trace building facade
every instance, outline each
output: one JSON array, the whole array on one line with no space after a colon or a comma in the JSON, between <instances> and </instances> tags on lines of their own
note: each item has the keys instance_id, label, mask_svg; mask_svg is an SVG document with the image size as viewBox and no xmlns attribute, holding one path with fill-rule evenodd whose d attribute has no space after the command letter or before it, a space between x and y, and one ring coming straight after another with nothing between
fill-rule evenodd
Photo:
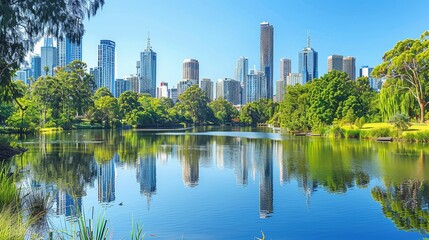
<instances>
[{"instance_id":1,"label":"building facade","mask_svg":"<svg viewBox=\"0 0 429 240\"><path fill-rule=\"evenodd\" d=\"M299 54L299 71L302 75L302 80L303 84L307 83L313 79L318 77L318 54L312 47L311 49L310 40L310 36L308 36L307 45L307 47L302 50Z\"/></svg>"},{"instance_id":2,"label":"building facade","mask_svg":"<svg viewBox=\"0 0 429 240\"><path fill-rule=\"evenodd\" d=\"M213 99L213 82L208 78L203 78L200 82L200 87L205 93L208 99L208 101L212 101Z\"/></svg>"},{"instance_id":3,"label":"building facade","mask_svg":"<svg viewBox=\"0 0 429 240\"><path fill-rule=\"evenodd\" d=\"M199 64L198 60L194 59L185 59L183 62L183 69L182 80L188 80L192 82L192 86L194 84L199 84Z\"/></svg>"},{"instance_id":4,"label":"building facade","mask_svg":"<svg viewBox=\"0 0 429 240\"><path fill-rule=\"evenodd\" d=\"M98 46L98 74L99 80L96 88L107 87L115 97L115 42L110 40L101 40Z\"/></svg>"},{"instance_id":5,"label":"building facade","mask_svg":"<svg viewBox=\"0 0 429 240\"><path fill-rule=\"evenodd\" d=\"M78 60L82 61L82 37L79 42L73 42L67 37L66 37L62 39L58 39L58 52L59 66L63 67L76 60Z\"/></svg>"},{"instance_id":6,"label":"building facade","mask_svg":"<svg viewBox=\"0 0 429 240\"><path fill-rule=\"evenodd\" d=\"M33 55L31 58L31 77L32 77L34 81L38 79L41 75L41 57L38 55Z\"/></svg>"},{"instance_id":7,"label":"building facade","mask_svg":"<svg viewBox=\"0 0 429 240\"><path fill-rule=\"evenodd\" d=\"M159 87L157 87L156 96L158 98L163 98L161 97L168 98L168 83L164 82L161 82Z\"/></svg>"},{"instance_id":8,"label":"building facade","mask_svg":"<svg viewBox=\"0 0 429 240\"><path fill-rule=\"evenodd\" d=\"M54 74L54 70L58 65L58 54L56 46L55 48L53 42L53 38L45 38L44 40L44 44L41 48L41 76L53 76Z\"/></svg>"},{"instance_id":9,"label":"building facade","mask_svg":"<svg viewBox=\"0 0 429 240\"><path fill-rule=\"evenodd\" d=\"M287 59L284 58L280 59L280 80L286 82L287 77L291 72L292 68L291 67L291 59Z\"/></svg>"},{"instance_id":10,"label":"building facade","mask_svg":"<svg viewBox=\"0 0 429 240\"><path fill-rule=\"evenodd\" d=\"M219 79L217 83L216 84L216 99L223 98L234 105L240 105L241 103L241 98L240 94L241 90L241 86L239 81L229 78L225 78L223 79Z\"/></svg>"},{"instance_id":11,"label":"building facade","mask_svg":"<svg viewBox=\"0 0 429 240\"><path fill-rule=\"evenodd\" d=\"M381 81L378 79L372 77L371 74L373 70L373 68L368 66L362 66L359 71L359 77L368 77L369 81L369 86L370 84L371 89L378 91L381 89Z\"/></svg>"},{"instance_id":12,"label":"building facade","mask_svg":"<svg viewBox=\"0 0 429 240\"><path fill-rule=\"evenodd\" d=\"M130 82L130 90L137 93L139 92L139 77L136 75L128 75L130 76L126 76L125 75L124 80L126 80Z\"/></svg>"},{"instance_id":13,"label":"building facade","mask_svg":"<svg viewBox=\"0 0 429 240\"><path fill-rule=\"evenodd\" d=\"M147 43L147 47L144 52L141 52L140 57L140 93L149 93L152 97L156 97L156 64L157 56L156 52L153 51L151 46L150 43L150 38L148 38Z\"/></svg>"},{"instance_id":14,"label":"building facade","mask_svg":"<svg viewBox=\"0 0 429 240\"><path fill-rule=\"evenodd\" d=\"M328 72L333 71L331 70L343 71L343 56L341 55L330 55L332 56L328 56Z\"/></svg>"},{"instance_id":15,"label":"building facade","mask_svg":"<svg viewBox=\"0 0 429 240\"><path fill-rule=\"evenodd\" d=\"M116 79L115 82L115 95L113 95L117 98L119 98L120 95L126 91L129 91L130 89L130 82L128 80L122 79Z\"/></svg>"},{"instance_id":16,"label":"building facade","mask_svg":"<svg viewBox=\"0 0 429 240\"><path fill-rule=\"evenodd\" d=\"M245 82L244 87L244 102L242 102L243 105L253 101L255 101L261 98L261 85L263 85L265 81L265 76L263 72L262 71L258 71L255 69L251 70L250 71Z\"/></svg>"},{"instance_id":17,"label":"building facade","mask_svg":"<svg viewBox=\"0 0 429 240\"><path fill-rule=\"evenodd\" d=\"M343 58L343 71L348 74L351 80L356 80L356 61L354 57L348 56Z\"/></svg>"},{"instance_id":18,"label":"building facade","mask_svg":"<svg viewBox=\"0 0 429 240\"><path fill-rule=\"evenodd\" d=\"M287 82L283 80L279 80L277 81L276 82L276 102L282 102L284 98L285 89L286 83Z\"/></svg>"},{"instance_id":19,"label":"building facade","mask_svg":"<svg viewBox=\"0 0 429 240\"><path fill-rule=\"evenodd\" d=\"M172 99L174 104L177 102L178 96L178 89L174 87L168 90L168 97Z\"/></svg>"},{"instance_id":20,"label":"building facade","mask_svg":"<svg viewBox=\"0 0 429 240\"><path fill-rule=\"evenodd\" d=\"M263 73L264 71L265 79L263 88L266 90L260 92L263 94L261 97L266 98L273 99L273 52L274 44L273 40L274 36L274 27L267 22L262 22L260 25L260 69Z\"/></svg>"},{"instance_id":21,"label":"building facade","mask_svg":"<svg viewBox=\"0 0 429 240\"><path fill-rule=\"evenodd\" d=\"M248 60L247 58L242 56L237 61L235 69L235 78L236 80L242 82L240 83L244 83L248 73Z\"/></svg>"},{"instance_id":22,"label":"building facade","mask_svg":"<svg viewBox=\"0 0 429 240\"><path fill-rule=\"evenodd\" d=\"M287 78L286 85L293 85L291 86L298 84L299 84L303 85L304 83L303 84L302 74L298 73L290 73Z\"/></svg>"}]
</instances>

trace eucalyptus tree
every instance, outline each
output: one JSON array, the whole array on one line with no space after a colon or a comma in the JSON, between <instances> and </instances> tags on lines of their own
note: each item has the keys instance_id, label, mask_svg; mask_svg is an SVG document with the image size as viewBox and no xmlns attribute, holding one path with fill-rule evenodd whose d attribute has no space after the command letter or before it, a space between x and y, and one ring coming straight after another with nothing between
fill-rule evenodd
<instances>
[{"instance_id":1,"label":"eucalyptus tree","mask_svg":"<svg viewBox=\"0 0 429 240\"><path fill-rule=\"evenodd\" d=\"M391 79L397 79L403 83L394 86L396 87L406 89L415 99L418 102L420 110L420 122L424 122L425 112L425 108L429 103L429 31L425 31L419 39L407 39L399 42L390 50L383 55L383 63L374 68L372 74L376 77L383 77Z\"/></svg>"}]
</instances>

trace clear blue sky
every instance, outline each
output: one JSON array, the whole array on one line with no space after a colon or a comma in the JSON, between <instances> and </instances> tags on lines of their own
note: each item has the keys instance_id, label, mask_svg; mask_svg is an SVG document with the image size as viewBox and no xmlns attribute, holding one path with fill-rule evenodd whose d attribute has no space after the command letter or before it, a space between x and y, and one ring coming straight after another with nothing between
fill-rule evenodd
<instances>
[{"instance_id":1,"label":"clear blue sky","mask_svg":"<svg viewBox=\"0 0 429 240\"><path fill-rule=\"evenodd\" d=\"M373 66L379 64L384 53L393 47L397 41L408 38L418 38L424 31L429 29L429 0L406 1L402 0L288 0L187 0L183 1L173 0L140 0L122 1L106 0L105 6L97 15L86 22L86 33L83 40L83 59L90 67L97 66L97 46L101 38L116 41L117 66L116 77L120 78L126 75L135 73L135 63L139 58L139 53L145 49L149 30L152 45L158 56L157 82L165 81L174 85L182 78L182 61L187 58L199 59L200 65L200 78L207 77L215 81L220 78L234 77L234 68L238 56L246 56L249 60L249 67L255 65L259 69L259 23L268 20L274 27L274 81L279 78L279 58L292 58L292 72L298 72L298 53L306 44L306 33L310 30L312 47L319 52L319 76L327 72L327 57L332 54L338 54L356 57L357 68L363 65Z\"/></svg>"}]
</instances>

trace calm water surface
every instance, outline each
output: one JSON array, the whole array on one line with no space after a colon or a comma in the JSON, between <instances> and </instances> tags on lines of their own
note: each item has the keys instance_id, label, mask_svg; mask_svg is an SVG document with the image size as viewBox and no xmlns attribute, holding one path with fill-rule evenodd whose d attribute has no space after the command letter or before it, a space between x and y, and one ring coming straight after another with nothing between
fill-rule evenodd
<instances>
[{"instance_id":1,"label":"calm water surface","mask_svg":"<svg viewBox=\"0 0 429 240\"><path fill-rule=\"evenodd\" d=\"M113 239L128 239L133 221L142 223L147 239L253 239L260 236L262 230L268 239L421 239L429 237L429 166L424 161L429 152L428 146L415 144L395 143L378 143L371 141L344 141L305 137L297 137L267 132L263 129L237 128L213 128L209 129L196 129L186 132L169 132L151 133L131 130L119 131L85 130L42 135L25 140L22 144L30 150L14 159L15 166L24 172L23 187L40 188L53 194L53 207L49 221L51 225L63 225L72 221L76 215L76 209L83 209L88 215L93 206L96 213L105 213Z\"/></svg>"}]
</instances>

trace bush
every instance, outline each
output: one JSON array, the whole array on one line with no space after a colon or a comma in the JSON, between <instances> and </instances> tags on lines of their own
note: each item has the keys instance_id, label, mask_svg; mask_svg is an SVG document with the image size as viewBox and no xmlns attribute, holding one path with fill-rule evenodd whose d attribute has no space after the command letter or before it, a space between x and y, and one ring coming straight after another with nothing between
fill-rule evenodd
<instances>
[{"instance_id":1,"label":"bush","mask_svg":"<svg viewBox=\"0 0 429 240\"><path fill-rule=\"evenodd\" d=\"M362 131L358 129L350 129L345 131L345 138L347 138L360 139L361 137L361 133Z\"/></svg>"},{"instance_id":2,"label":"bush","mask_svg":"<svg viewBox=\"0 0 429 240\"><path fill-rule=\"evenodd\" d=\"M334 138L343 138L345 137L344 133L345 131L338 125L333 125L328 131L328 136Z\"/></svg>"},{"instance_id":3,"label":"bush","mask_svg":"<svg viewBox=\"0 0 429 240\"><path fill-rule=\"evenodd\" d=\"M365 118L363 117L359 118L357 118L354 124L357 128L362 129L362 128L365 123Z\"/></svg>"},{"instance_id":4,"label":"bush","mask_svg":"<svg viewBox=\"0 0 429 240\"><path fill-rule=\"evenodd\" d=\"M393 133L391 129L389 128L377 128L379 129L375 129L371 130L367 136L367 137L371 138L386 137L392 137L393 135Z\"/></svg>"},{"instance_id":5,"label":"bush","mask_svg":"<svg viewBox=\"0 0 429 240\"><path fill-rule=\"evenodd\" d=\"M398 130L404 131L408 129L411 125L410 120L408 116L404 114L402 114L398 112L393 116L392 117L389 121L389 123L390 123Z\"/></svg>"},{"instance_id":6,"label":"bush","mask_svg":"<svg viewBox=\"0 0 429 240\"><path fill-rule=\"evenodd\" d=\"M414 142L429 142L429 131L421 131L423 132L408 133L403 136L403 139L407 141Z\"/></svg>"}]
</instances>

